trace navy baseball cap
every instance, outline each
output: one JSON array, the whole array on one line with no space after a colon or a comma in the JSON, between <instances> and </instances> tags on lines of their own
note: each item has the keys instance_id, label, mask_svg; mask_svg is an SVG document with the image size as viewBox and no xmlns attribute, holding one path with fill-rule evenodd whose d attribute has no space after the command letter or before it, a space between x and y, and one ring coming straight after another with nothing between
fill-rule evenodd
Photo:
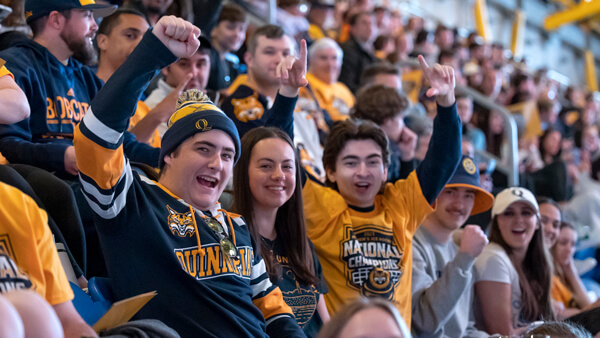
<instances>
[{"instance_id":1,"label":"navy baseball cap","mask_svg":"<svg viewBox=\"0 0 600 338\"><path fill-rule=\"evenodd\" d=\"M471 216L488 210L492 207L494 200L493 195L480 187L480 176L478 167L473 159L464 155L463 156L454 174L444 188L455 187L465 187L475 190L475 198Z\"/></svg>"},{"instance_id":2,"label":"navy baseball cap","mask_svg":"<svg viewBox=\"0 0 600 338\"><path fill-rule=\"evenodd\" d=\"M109 15L116 11L117 7L116 5L101 4L96 4L94 0L27 0L25 3L25 16L28 24L34 20L48 15L53 11L62 11L74 9L87 10L91 10L96 18L100 17L104 17Z\"/></svg>"}]
</instances>

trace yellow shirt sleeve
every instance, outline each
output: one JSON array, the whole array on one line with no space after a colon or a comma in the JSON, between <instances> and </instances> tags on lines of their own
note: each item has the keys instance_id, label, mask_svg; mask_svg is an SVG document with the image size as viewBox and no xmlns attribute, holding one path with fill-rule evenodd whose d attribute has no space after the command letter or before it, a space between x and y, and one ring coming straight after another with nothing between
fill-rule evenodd
<instances>
[{"instance_id":1,"label":"yellow shirt sleeve","mask_svg":"<svg viewBox=\"0 0 600 338\"><path fill-rule=\"evenodd\" d=\"M571 307L572 294L556 275L552 276L551 291L551 296L555 301L562 302L566 308Z\"/></svg>"},{"instance_id":2,"label":"yellow shirt sleeve","mask_svg":"<svg viewBox=\"0 0 600 338\"><path fill-rule=\"evenodd\" d=\"M128 130L130 130L149 113L151 109L142 101L138 101L135 114L131 117L130 121L130 125ZM155 148L160 148L161 144L161 137L157 128L153 133L152 138L151 136L150 140L146 143Z\"/></svg>"},{"instance_id":3,"label":"yellow shirt sleeve","mask_svg":"<svg viewBox=\"0 0 600 338\"><path fill-rule=\"evenodd\" d=\"M11 259L16 267L15 269L7 269L8 265L3 265L0 269L5 271L0 271L0 283L13 283L19 288L28 288L34 290L48 301L52 306L70 300L74 297L58 255L51 231L48 226L48 218L46 212L38 207L33 199L12 186L0 183L0 193L3 197L0 206L0 254ZM13 279L2 279L8 277Z\"/></svg>"}]
</instances>

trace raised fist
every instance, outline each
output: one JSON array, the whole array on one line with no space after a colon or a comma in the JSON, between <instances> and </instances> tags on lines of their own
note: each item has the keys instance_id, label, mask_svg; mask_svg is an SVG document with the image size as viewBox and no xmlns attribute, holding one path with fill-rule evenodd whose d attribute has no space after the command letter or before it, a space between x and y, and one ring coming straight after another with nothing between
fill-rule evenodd
<instances>
[{"instance_id":1,"label":"raised fist","mask_svg":"<svg viewBox=\"0 0 600 338\"><path fill-rule=\"evenodd\" d=\"M479 256L488 242L488 239L479 226L475 225L468 225L463 228L459 252L464 252L475 258Z\"/></svg>"},{"instance_id":2,"label":"raised fist","mask_svg":"<svg viewBox=\"0 0 600 338\"><path fill-rule=\"evenodd\" d=\"M187 58L192 56L197 50L200 45L198 38L200 35L200 29L189 22L174 16L163 16L156 24L152 31L159 40L178 58Z\"/></svg>"}]
</instances>

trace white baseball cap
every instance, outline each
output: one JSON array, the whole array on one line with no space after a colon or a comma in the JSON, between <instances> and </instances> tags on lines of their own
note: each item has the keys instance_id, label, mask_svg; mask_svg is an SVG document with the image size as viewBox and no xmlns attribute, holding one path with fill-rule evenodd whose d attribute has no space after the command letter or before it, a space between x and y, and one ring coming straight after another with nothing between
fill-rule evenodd
<instances>
[{"instance_id":1,"label":"white baseball cap","mask_svg":"<svg viewBox=\"0 0 600 338\"><path fill-rule=\"evenodd\" d=\"M532 192L527 189L519 187L510 187L512 188L507 188L502 191L496 196L492 209L492 218L497 215L502 213L512 204L516 202L524 202L528 204L535 210L536 214L540 217L538 204Z\"/></svg>"}]
</instances>

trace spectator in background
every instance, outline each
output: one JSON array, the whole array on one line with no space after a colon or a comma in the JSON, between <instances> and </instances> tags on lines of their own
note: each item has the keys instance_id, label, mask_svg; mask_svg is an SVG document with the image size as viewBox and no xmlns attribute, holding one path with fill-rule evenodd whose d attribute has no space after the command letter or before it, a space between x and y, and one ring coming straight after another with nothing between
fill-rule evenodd
<instances>
[{"instance_id":1,"label":"spectator in background","mask_svg":"<svg viewBox=\"0 0 600 338\"><path fill-rule=\"evenodd\" d=\"M427 117L418 115L410 115L406 117L406 126L412 130L417 136L417 142L415 150L415 159L422 162L425 157L432 136L433 128L433 124L431 120Z\"/></svg>"},{"instance_id":2,"label":"spectator in background","mask_svg":"<svg viewBox=\"0 0 600 338\"><path fill-rule=\"evenodd\" d=\"M434 37L435 36L428 31L423 29L416 34L414 41L414 47L412 53L408 56L412 57L416 57L419 55L423 55L428 61L435 60L435 56L434 54L435 50L435 46L433 43Z\"/></svg>"},{"instance_id":3,"label":"spectator in background","mask_svg":"<svg viewBox=\"0 0 600 338\"><path fill-rule=\"evenodd\" d=\"M307 78L310 86L301 89L300 95L307 97L314 95L321 109L325 110L332 121L337 121L346 119L349 115L350 109L354 106L355 100L354 96L347 86L342 83L337 81L342 66L343 54L342 50L334 40L327 38L322 38L311 45L308 51L309 60Z\"/></svg>"},{"instance_id":4,"label":"spectator in background","mask_svg":"<svg viewBox=\"0 0 600 338\"><path fill-rule=\"evenodd\" d=\"M392 64L385 62L378 62L367 67L361 75L361 87L365 87L369 85L384 85L395 89L404 96L403 88L402 75L400 68ZM414 103L408 100L409 106L407 111L407 115L412 115L425 116L425 108L419 103Z\"/></svg>"},{"instance_id":5,"label":"spectator in background","mask_svg":"<svg viewBox=\"0 0 600 338\"><path fill-rule=\"evenodd\" d=\"M99 27L96 41L98 48L99 58L98 69L96 74L102 81L106 82L121 65L137 45L141 39L144 33L148 30L149 26L145 17L142 13L134 9L128 8L121 8L109 16L103 19ZM154 147L160 147L160 136L156 130L156 126L152 126L146 130L138 129L133 131L138 141L146 143ZM134 126L149 114L156 115L173 113L171 107L162 107L165 109L152 111L144 103L140 101L137 106L136 113L131 120L131 125ZM173 106L175 102L169 104Z\"/></svg>"},{"instance_id":6,"label":"spectator in background","mask_svg":"<svg viewBox=\"0 0 600 338\"><path fill-rule=\"evenodd\" d=\"M387 60L388 55L394 52L395 48L395 43L394 38L390 35L379 35L373 43L374 54L379 60L383 61Z\"/></svg>"},{"instance_id":7,"label":"spectator in background","mask_svg":"<svg viewBox=\"0 0 600 338\"><path fill-rule=\"evenodd\" d=\"M310 24L307 18L306 18L308 10L307 0L277 0L277 4L278 8L277 13L277 25L281 27L287 35L293 37L295 41L308 38L308 32Z\"/></svg>"},{"instance_id":8,"label":"spectator in background","mask_svg":"<svg viewBox=\"0 0 600 338\"><path fill-rule=\"evenodd\" d=\"M434 35L434 44L441 50L447 50L452 48L454 44L454 34L453 30L446 26L441 24L439 24L436 29Z\"/></svg>"},{"instance_id":9,"label":"spectator in background","mask_svg":"<svg viewBox=\"0 0 600 338\"><path fill-rule=\"evenodd\" d=\"M482 151L486 151L486 140L485 135L480 129L476 127L471 123L471 119L473 115L473 101L471 97L463 95L457 95L457 110L460 118L463 125L463 137L471 141L475 150Z\"/></svg>"},{"instance_id":10,"label":"spectator in background","mask_svg":"<svg viewBox=\"0 0 600 338\"><path fill-rule=\"evenodd\" d=\"M338 313L332 319L319 333L318 338L355 338L377 336L375 337L382 337L407 338L411 337L410 331L406 325L404 320L398 311L391 302L380 298L360 298L352 303L348 304Z\"/></svg>"},{"instance_id":11,"label":"spectator in background","mask_svg":"<svg viewBox=\"0 0 600 338\"><path fill-rule=\"evenodd\" d=\"M552 296L556 305L554 308L557 320L562 320L600 305L600 301L594 302L591 301L574 265L574 257L577 241L577 234L574 227L570 224L565 222L561 222L559 235L554 245L550 250L553 258L555 273L552 280Z\"/></svg>"},{"instance_id":12,"label":"spectator in background","mask_svg":"<svg viewBox=\"0 0 600 338\"><path fill-rule=\"evenodd\" d=\"M167 15L174 15L182 18L188 21L192 21L193 10L190 1L182 0L125 0L123 7L135 9L143 13L146 17L150 26L153 27L162 16Z\"/></svg>"},{"instance_id":13,"label":"spectator in background","mask_svg":"<svg viewBox=\"0 0 600 338\"><path fill-rule=\"evenodd\" d=\"M425 337L489 337L487 333L475 329L471 316L472 312L473 285L472 268L476 258L480 255L488 241L481 228L476 225L466 225L462 232L459 246L452 239L454 231L460 228L467 221L468 217L489 210L493 203L493 196L479 187L479 174L477 166L471 157L463 156L454 174L437 198L435 211L427 217L415 233L413 247L412 295L413 299L412 320L412 327L417 336Z\"/></svg>"},{"instance_id":14,"label":"spectator in background","mask_svg":"<svg viewBox=\"0 0 600 338\"><path fill-rule=\"evenodd\" d=\"M596 159L600 158L600 138L598 130L598 127L594 125L591 125L584 128L581 136L580 147L581 152L586 152L588 155L591 162L595 161Z\"/></svg>"},{"instance_id":15,"label":"spectator in background","mask_svg":"<svg viewBox=\"0 0 600 338\"><path fill-rule=\"evenodd\" d=\"M245 39L246 35L247 21L246 14L243 9L234 4L224 4L219 15L217 24L210 33L212 47L210 50L210 74L206 88L213 90L220 90L229 87L239 73L239 59L233 53L239 50Z\"/></svg>"},{"instance_id":16,"label":"spectator in background","mask_svg":"<svg viewBox=\"0 0 600 338\"><path fill-rule=\"evenodd\" d=\"M399 32L394 35L395 50L387 55L386 61L394 64L398 64L404 61L406 61L413 50L413 35L409 32Z\"/></svg>"},{"instance_id":17,"label":"spectator in background","mask_svg":"<svg viewBox=\"0 0 600 338\"><path fill-rule=\"evenodd\" d=\"M544 131L551 127L556 129L557 113L557 104L552 100L546 98L542 98L537 101L538 115L540 119L541 129Z\"/></svg>"},{"instance_id":18,"label":"spectator in background","mask_svg":"<svg viewBox=\"0 0 600 338\"><path fill-rule=\"evenodd\" d=\"M380 127L384 132L389 140L390 154L390 161L388 169L387 181L393 183L400 179L405 179L416 168L418 163L414 160L417 135L404 125L404 119L409 105L408 98L393 88L382 85L371 85L362 88L359 92L357 97L357 101L352 113L352 118L372 121Z\"/></svg>"},{"instance_id":19,"label":"spectator in background","mask_svg":"<svg viewBox=\"0 0 600 338\"><path fill-rule=\"evenodd\" d=\"M229 89L232 94L223 101L222 106L224 113L232 119L241 135L256 127L262 126L269 116L277 114L283 109L287 109L291 105L296 107L296 111L293 115L294 121L294 144L300 149L302 165L317 177L324 177L324 171L322 165L322 148L316 123L308 110L307 106L299 106L305 100L297 100L291 97L283 97L279 91L282 79L280 75L276 73L277 65L285 59L290 59L295 54L295 45L291 37L285 34L281 27L273 25L266 25L259 28L251 37L248 42L248 49L244 56L248 67L248 76L235 81Z\"/></svg>"},{"instance_id":20,"label":"spectator in background","mask_svg":"<svg viewBox=\"0 0 600 338\"><path fill-rule=\"evenodd\" d=\"M572 199L563 206L563 214L565 220L573 224L581 224L589 226L590 230L589 238L586 242L586 246L596 247L600 245L600 185L599 181L600 175L600 159L597 159L591 163L590 175L582 175L574 187L574 195Z\"/></svg>"},{"instance_id":21,"label":"spectator in background","mask_svg":"<svg viewBox=\"0 0 600 338\"><path fill-rule=\"evenodd\" d=\"M541 135L539 140L540 152L541 157L545 165L549 165L561 159L561 155L562 147L561 149L562 137L560 131L553 128L549 128Z\"/></svg>"},{"instance_id":22,"label":"spectator in background","mask_svg":"<svg viewBox=\"0 0 600 338\"><path fill-rule=\"evenodd\" d=\"M308 31L308 36L313 42L325 37L333 37L328 33L328 29L335 28L330 26L334 24L334 20L335 0L313 0L309 3L311 4L307 17L310 23Z\"/></svg>"},{"instance_id":23,"label":"spectator in background","mask_svg":"<svg viewBox=\"0 0 600 338\"><path fill-rule=\"evenodd\" d=\"M547 248L552 248L555 244L557 240L559 235L562 218L560 206L553 200L549 198L545 197L540 197L537 201L539 206L541 219L540 219L544 232L544 241Z\"/></svg>"},{"instance_id":24,"label":"spectator in background","mask_svg":"<svg viewBox=\"0 0 600 338\"><path fill-rule=\"evenodd\" d=\"M355 94L360 87L360 77L363 70L369 65L376 62L377 58L374 56L372 42L376 35L375 20L373 14L369 12L360 12L351 16L349 20L350 28L350 36L349 40L341 45L343 52L343 60L340 74L339 81L343 83Z\"/></svg>"},{"instance_id":25,"label":"spectator in background","mask_svg":"<svg viewBox=\"0 0 600 338\"><path fill-rule=\"evenodd\" d=\"M421 17L413 16L409 18L405 27L405 30L414 33L415 35L419 32L424 29L425 24L425 20Z\"/></svg>"},{"instance_id":26,"label":"spectator in background","mask_svg":"<svg viewBox=\"0 0 600 338\"><path fill-rule=\"evenodd\" d=\"M507 188L497 195L492 208L492 222L490 226L489 237L490 242L475 262L477 277L475 281L475 305L476 327L481 330L508 335L512 334L520 327L534 321L553 319L554 315L551 305L550 289L551 279L551 267L544 244L543 231L540 224L539 207L532 193L525 188Z\"/></svg>"},{"instance_id":27,"label":"spectator in background","mask_svg":"<svg viewBox=\"0 0 600 338\"><path fill-rule=\"evenodd\" d=\"M386 35L390 36L393 32L389 30L390 17L390 13L387 7L382 6L378 6L373 8L373 12L375 17L375 21L377 29L378 34L382 35Z\"/></svg>"},{"instance_id":28,"label":"spectator in background","mask_svg":"<svg viewBox=\"0 0 600 338\"><path fill-rule=\"evenodd\" d=\"M507 61L506 56L506 52L503 45L499 43L494 43L491 45L491 49L492 47L490 59L491 59L493 69L500 69L505 66L505 65Z\"/></svg>"}]
</instances>

